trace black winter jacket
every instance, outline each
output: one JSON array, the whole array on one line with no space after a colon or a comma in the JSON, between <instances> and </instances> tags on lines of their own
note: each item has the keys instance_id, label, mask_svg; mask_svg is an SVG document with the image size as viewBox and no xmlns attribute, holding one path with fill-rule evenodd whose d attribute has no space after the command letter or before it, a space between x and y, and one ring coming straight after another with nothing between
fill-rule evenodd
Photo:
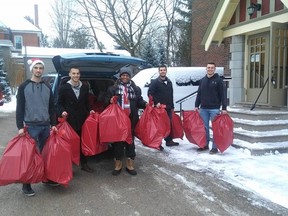
<instances>
[{"instance_id":1,"label":"black winter jacket","mask_svg":"<svg viewBox=\"0 0 288 216\"><path fill-rule=\"evenodd\" d=\"M209 78L208 79L207 75L200 80L199 85L198 91L195 103L195 107L199 107L201 104L201 108L208 109L220 109L220 108L222 104L222 110L226 110L227 104L226 94L223 81L221 77L216 73L211 77Z\"/></svg>"},{"instance_id":2,"label":"black winter jacket","mask_svg":"<svg viewBox=\"0 0 288 216\"><path fill-rule=\"evenodd\" d=\"M159 77L151 81L148 91L148 96L152 96L153 97L154 105L158 104L158 103L167 105L166 106L166 109L174 109L173 94L173 88L171 80L167 77L165 78L167 79L163 80Z\"/></svg>"},{"instance_id":3,"label":"black winter jacket","mask_svg":"<svg viewBox=\"0 0 288 216\"><path fill-rule=\"evenodd\" d=\"M83 83L80 89L80 94L78 99L77 99L73 90L70 84L69 83L65 83L60 89L59 91L58 104L60 111L59 115L61 116L62 112L65 111L68 113L67 121L78 134L80 134L82 126L89 114L90 108L88 99L89 91L89 87Z\"/></svg>"}]
</instances>

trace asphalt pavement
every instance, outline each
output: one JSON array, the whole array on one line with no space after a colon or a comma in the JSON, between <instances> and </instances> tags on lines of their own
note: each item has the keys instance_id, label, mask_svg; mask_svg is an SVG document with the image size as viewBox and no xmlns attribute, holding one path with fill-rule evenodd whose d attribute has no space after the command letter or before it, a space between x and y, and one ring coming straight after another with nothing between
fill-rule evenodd
<instances>
[{"instance_id":1,"label":"asphalt pavement","mask_svg":"<svg viewBox=\"0 0 288 216\"><path fill-rule=\"evenodd\" d=\"M55 216L76 216L80 215L111 216L117 215L124 216L197 216L203 215L224 216L250 216L288 215L288 209L273 203L221 180L211 173L194 171L180 165L167 163L163 158L170 157L168 153L149 149L141 145L136 145L137 157L135 161L135 165L138 172L138 176L130 176L124 169L119 176L111 176L114 164L111 152L105 152L104 154L89 158L89 165L95 170L94 174L82 171L78 166L73 166L73 178L67 188L61 186L53 187L39 183L32 186L36 193L35 197L26 197L21 190L21 184L13 184L0 187L0 215L7 216L21 215L26 216ZM6 114L0 113L0 151L1 155L10 139L17 134L15 122L15 113Z\"/></svg>"}]
</instances>

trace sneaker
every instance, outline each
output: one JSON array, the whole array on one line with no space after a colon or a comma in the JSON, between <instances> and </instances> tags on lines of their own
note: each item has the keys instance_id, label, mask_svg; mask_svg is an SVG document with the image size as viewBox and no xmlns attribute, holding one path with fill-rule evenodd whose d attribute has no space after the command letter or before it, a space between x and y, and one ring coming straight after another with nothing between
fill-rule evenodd
<instances>
[{"instance_id":1,"label":"sneaker","mask_svg":"<svg viewBox=\"0 0 288 216\"><path fill-rule=\"evenodd\" d=\"M205 148L198 148L197 151L200 151L198 152L203 151L209 150L209 146L207 145L205 146L203 147Z\"/></svg>"},{"instance_id":2,"label":"sneaker","mask_svg":"<svg viewBox=\"0 0 288 216\"><path fill-rule=\"evenodd\" d=\"M93 169L89 167L87 163L83 163L81 166L81 168L84 172L85 171L89 173L93 173L95 171Z\"/></svg>"},{"instance_id":3,"label":"sneaker","mask_svg":"<svg viewBox=\"0 0 288 216\"><path fill-rule=\"evenodd\" d=\"M49 182L45 182L50 186L59 186L60 184L56 182L49 180L47 181Z\"/></svg>"},{"instance_id":4,"label":"sneaker","mask_svg":"<svg viewBox=\"0 0 288 216\"><path fill-rule=\"evenodd\" d=\"M23 184L22 190L23 194L24 194L29 197L36 195L35 194L34 190L32 189L30 184Z\"/></svg>"},{"instance_id":5,"label":"sneaker","mask_svg":"<svg viewBox=\"0 0 288 216\"><path fill-rule=\"evenodd\" d=\"M162 151L164 150L164 147L161 145L160 144L159 150Z\"/></svg>"},{"instance_id":6,"label":"sneaker","mask_svg":"<svg viewBox=\"0 0 288 216\"><path fill-rule=\"evenodd\" d=\"M174 142L173 140L166 142L166 146L170 147L173 146L177 146L180 144L178 142Z\"/></svg>"},{"instance_id":7,"label":"sneaker","mask_svg":"<svg viewBox=\"0 0 288 216\"><path fill-rule=\"evenodd\" d=\"M209 153L211 154L215 154L218 153L218 149L216 148L212 148Z\"/></svg>"}]
</instances>

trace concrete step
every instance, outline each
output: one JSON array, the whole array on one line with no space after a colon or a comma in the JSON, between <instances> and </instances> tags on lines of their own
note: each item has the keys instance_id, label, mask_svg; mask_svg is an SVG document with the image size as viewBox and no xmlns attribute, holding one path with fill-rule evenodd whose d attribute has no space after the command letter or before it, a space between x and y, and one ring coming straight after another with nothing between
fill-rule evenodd
<instances>
[{"instance_id":1,"label":"concrete step","mask_svg":"<svg viewBox=\"0 0 288 216\"><path fill-rule=\"evenodd\" d=\"M261 131L263 132L257 131L248 131L244 130L241 128L234 128L234 138L245 141L251 143L259 143L264 142L262 143L271 142L269 143L276 142L288 142L288 129L273 131Z\"/></svg>"},{"instance_id":2,"label":"concrete step","mask_svg":"<svg viewBox=\"0 0 288 216\"><path fill-rule=\"evenodd\" d=\"M288 121L288 120L251 120L235 118L232 118L234 123L234 128L242 128L243 130L250 131L255 131L255 130L260 132L265 131L274 131L287 129Z\"/></svg>"},{"instance_id":3,"label":"concrete step","mask_svg":"<svg viewBox=\"0 0 288 216\"><path fill-rule=\"evenodd\" d=\"M228 111L230 115L234 122L234 137L233 146L236 147L248 149L250 150L251 154L259 155L269 152L288 152L288 110L284 109L276 109L258 108L251 111L249 107L239 107L228 107Z\"/></svg>"},{"instance_id":4,"label":"concrete step","mask_svg":"<svg viewBox=\"0 0 288 216\"><path fill-rule=\"evenodd\" d=\"M264 110L254 110L252 111L248 109L239 109L231 108L228 110L231 117L240 119L255 120L288 120L288 111L280 111L270 110L272 111Z\"/></svg>"},{"instance_id":5,"label":"concrete step","mask_svg":"<svg viewBox=\"0 0 288 216\"><path fill-rule=\"evenodd\" d=\"M269 154L288 153L288 142L275 142L269 143L271 142L263 143L264 142L258 143L252 143L246 142L242 140L236 139L234 139L233 142L232 146L236 148L248 149L250 151L251 155L263 155L269 153Z\"/></svg>"}]
</instances>

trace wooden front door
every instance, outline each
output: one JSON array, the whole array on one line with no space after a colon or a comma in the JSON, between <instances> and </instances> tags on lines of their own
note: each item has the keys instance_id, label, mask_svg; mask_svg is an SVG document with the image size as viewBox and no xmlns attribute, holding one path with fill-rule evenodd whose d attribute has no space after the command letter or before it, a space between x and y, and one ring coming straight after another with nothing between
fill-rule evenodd
<instances>
[{"instance_id":1,"label":"wooden front door","mask_svg":"<svg viewBox=\"0 0 288 216\"><path fill-rule=\"evenodd\" d=\"M286 101L287 96L288 76L288 31L287 24L271 23L270 34L270 68L269 75L271 78L270 82L271 84L269 90L269 105L274 106L282 106L287 105L287 99Z\"/></svg>"},{"instance_id":2,"label":"wooden front door","mask_svg":"<svg viewBox=\"0 0 288 216\"><path fill-rule=\"evenodd\" d=\"M248 65L247 82L247 94L246 101L254 103L258 98L257 104L264 104L264 105L268 104L268 99L269 81L268 83L269 70L268 66L269 60L269 32L261 34L252 36L248 38Z\"/></svg>"}]
</instances>

